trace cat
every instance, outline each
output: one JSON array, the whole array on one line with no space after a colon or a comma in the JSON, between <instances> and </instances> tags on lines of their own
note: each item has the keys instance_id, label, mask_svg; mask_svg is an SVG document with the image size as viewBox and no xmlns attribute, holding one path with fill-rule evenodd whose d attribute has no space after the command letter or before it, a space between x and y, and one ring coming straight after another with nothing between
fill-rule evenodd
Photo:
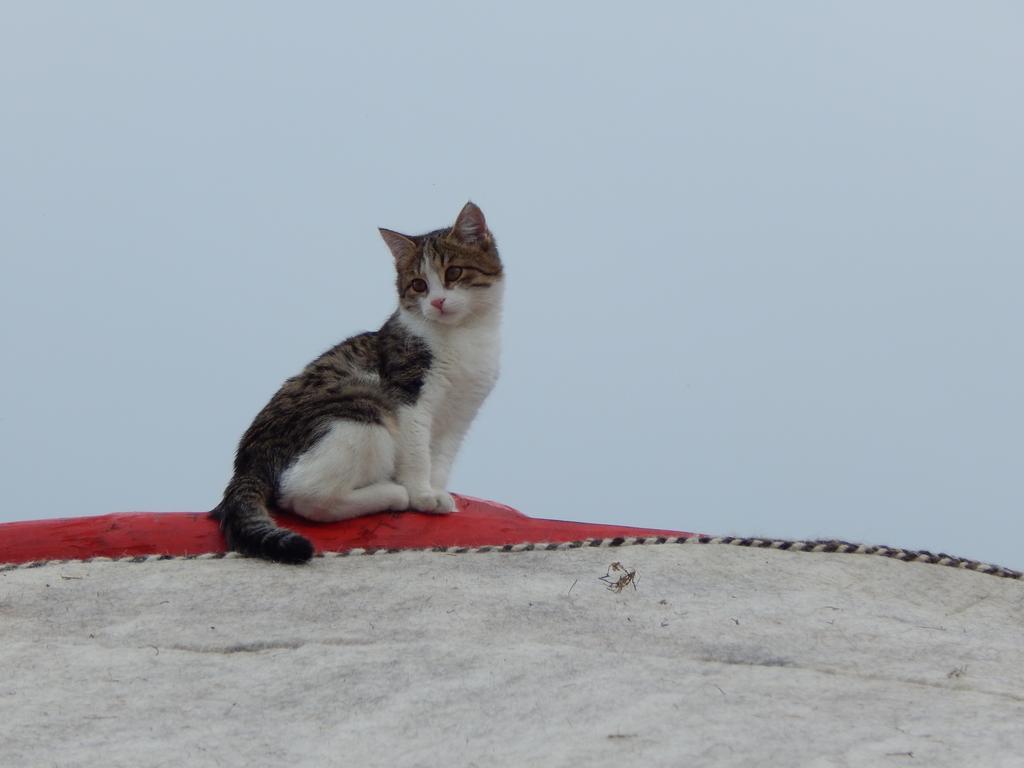
<instances>
[{"instance_id":1,"label":"cat","mask_svg":"<svg viewBox=\"0 0 1024 768\"><path fill-rule=\"evenodd\" d=\"M412 237L379 229L395 261L398 307L378 331L353 336L320 355L298 375L287 380L256 417L238 444L233 475L218 506L210 513L220 524L231 550L284 563L304 563L314 555L313 544L305 537L276 525L267 510L273 506L315 521L335 521L379 512L411 510L440 514L452 513L457 505L446 489L455 457L467 429L498 378L500 339L499 329L504 286L504 268L481 208L468 201L451 227Z\"/></svg>"}]
</instances>

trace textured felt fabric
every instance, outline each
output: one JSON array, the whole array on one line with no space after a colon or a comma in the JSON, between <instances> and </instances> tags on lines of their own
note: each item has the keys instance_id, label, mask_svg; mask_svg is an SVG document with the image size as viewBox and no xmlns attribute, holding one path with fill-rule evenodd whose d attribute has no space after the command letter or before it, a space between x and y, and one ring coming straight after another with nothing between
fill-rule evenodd
<instances>
[{"instance_id":1,"label":"textured felt fabric","mask_svg":"<svg viewBox=\"0 0 1024 768\"><path fill-rule=\"evenodd\" d=\"M243 559L53 565L0 572L0 766L438 766L964 766L1021 766L1024 751L1024 583L934 565L903 563L865 555L796 553L709 546L663 545L547 552L464 554L408 553L319 559L302 568ZM615 594L600 579L614 560L637 572L637 585Z\"/></svg>"}]
</instances>

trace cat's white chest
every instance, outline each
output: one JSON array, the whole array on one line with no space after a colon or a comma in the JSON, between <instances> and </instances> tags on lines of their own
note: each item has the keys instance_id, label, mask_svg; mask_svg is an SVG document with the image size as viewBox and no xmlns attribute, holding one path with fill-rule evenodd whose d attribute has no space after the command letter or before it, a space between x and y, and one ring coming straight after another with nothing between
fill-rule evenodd
<instances>
[{"instance_id":1,"label":"cat's white chest","mask_svg":"<svg viewBox=\"0 0 1024 768\"><path fill-rule=\"evenodd\" d=\"M402 321L410 331L425 342L431 354L431 362L416 403L411 410L428 415L435 433L443 433L453 429L463 433L496 382L499 373L500 351L500 317L495 313L491 318L473 325L444 328L403 315Z\"/></svg>"},{"instance_id":2,"label":"cat's white chest","mask_svg":"<svg viewBox=\"0 0 1024 768\"><path fill-rule=\"evenodd\" d=\"M498 377L500 364L500 337L497 325L472 328L457 328L446 334L430 340L431 351L434 357L427 380L428 387L438 390L445 400L454 399L457 403L461 398L479 403L492 389Z\"/></svg>"}]
</instances>

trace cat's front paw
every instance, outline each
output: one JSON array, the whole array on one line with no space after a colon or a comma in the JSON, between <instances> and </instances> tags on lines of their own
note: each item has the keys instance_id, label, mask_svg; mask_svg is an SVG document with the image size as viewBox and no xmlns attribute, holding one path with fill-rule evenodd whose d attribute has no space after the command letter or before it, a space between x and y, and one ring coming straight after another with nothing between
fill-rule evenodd
<instances>
[{"instance_id":1,"label":"cat's front paw","mask_svg":"<svg viewBox=\"0 0 1024 768\"><path fill-rule=\"evenodd\" d=\"M448 514L456 510L456 506L453 497L445 491L437 491L430 489L424 489L420 491L410 490L409 494L410 500L409 509L436 514Z\"/></svg>"}]
</instances>

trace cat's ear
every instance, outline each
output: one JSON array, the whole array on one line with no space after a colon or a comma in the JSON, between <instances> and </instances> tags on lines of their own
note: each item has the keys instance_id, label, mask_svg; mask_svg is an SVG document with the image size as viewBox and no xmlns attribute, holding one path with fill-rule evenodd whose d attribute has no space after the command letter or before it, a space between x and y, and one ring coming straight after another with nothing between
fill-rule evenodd
<instances>
[{"instance_id":1,"label":"cat's ear","mask_svg":"<svg viewBox=\"0 0 1024 768\"><path fill-rule=\"evenodd\" d=\"M416 244L409 238L399 233L383 228L379 228L379 232L392 253L396 261L400 261L405 260L414 255L417 249Z\"/></svg>"},{"instance_id":2,"label":"cat's ear","mask_svg":"<svg viewBox=\"0 0 1024 768\"><path fill-rule=\"evenodd\" d=\"M480 208L472 202L467 202L459 214L452 228L452 235L457 241L469 245L487 245L491 239L491 235L487 228L485 217Z\"/></svg>"}]
</instances>

